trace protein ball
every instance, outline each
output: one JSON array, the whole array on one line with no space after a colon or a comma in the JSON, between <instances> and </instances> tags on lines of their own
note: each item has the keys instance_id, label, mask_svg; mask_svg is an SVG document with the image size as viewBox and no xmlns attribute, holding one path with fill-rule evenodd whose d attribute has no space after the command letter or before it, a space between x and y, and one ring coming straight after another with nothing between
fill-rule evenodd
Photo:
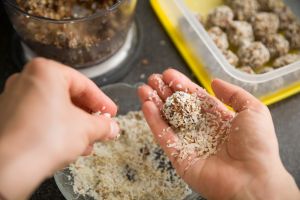
<instances>
[{"instance_id":1,"label":"protein ball","mask_svg":"<svg viewBox=\"0 0 300 200\"><path fill-rule=\"evenodd\" d=\"M165 118L173 128L178 129L182 131L187 130L191 130L197 128L201 122L202 118L201 109L201 102L197 95L195 94L190 94L183 92L179 91L174 93L169 97L167 99L163 107L162 111Z\"/></svg>"},{"instance_id":2,"label":"protein ball","mask_svg":"<svg viewBox=\"0 0 300 200\"><path fill-rule=\"evenodd\" d=\"M290 64L296 62L300 60L300 55L296 54L289 54L282 56L278 58L274 61L273 66L275 68L279 68Z\"/></svg>"},{"instance_id":3,"label":"protein ball","mask_svg":"<svg viewBox=\"0 0 300 200\"><path fill-rule=\"evenodd\" d=\"M255 74L254 70L250 67L248 66L245 66L238 68L239 70L248 74Z\"/></svg>"},{"instance_id":4,"label":"protein ball","mask_svg":"<svg viewBox=\"0 0 300 200\"><path fill-rule=\"evenodd\" d=\"M282 8L284 6L284 2L281 0L258 0L258 2L260 5L261 10L268 11L274 11L274 10Z\"/></svg>"},{"instance_id":5,"label":"protein ball","mask_svg":"<svg viewBox=\"0 0 300 200\"><path fill-rule=\"evenodd\" d=\"M243 21L245 21L250 20L253 15L258 11L259 7L257 0L227 0L227 4L231 7L235 15L236 19Z\"/></svg>"},{"instance_id":6,"label":"protein ball","mask_svg":"<svg viewBox=\"0 0 300 200\"><path fill-rule=\"evenodd\" d=\"M283 30L287 29L290 24L294 23L297 19L296 17L290 8L285 5L283 7L277 8L274 11L274 13L276 13L280 21L280 25L279 29L282 30Z\"/></svg>"},{"instance_id":7,"label":"protein ball","mask_svg":"<svg viewBox=\"0 0 300 200\"><path fill-rule=\"evenodd\" d=\"M216 26L211 28L208 31L209 36L210 36L218 48L222 50L226 50L229 46L227 35L222 29Z\"/></svg>"},{"instance_id":8,"label":"protein ball","mask_svg":"<svg viewBox=\"0 0 300 200\"><path fill-rule=\"evenodd\" d=\"M279 26L279 19L277 15L272 13L264 12L260 12L262 13L256 13L252 19L251 21L252 21L253 30L256 37L256 38L260 39L266 35L270 34L274 34L277 33Z\"/></svg>"},{"instance_id":9,"label":"protein ball","mask_svg":"<svg viewBox=\"0 0 300 200\"><path fill-rule=\"evenodd\" d=\"M197 15L196 16L199 22L203 25L205 25L205 20L203 16L199 14Z\"/></svg>"},{"instance_id":10,"label":"protein ball","mask_svg":"<svg viewBox=\"0 0 300 200\"><path fill-rule=\"evenodd\" d=\"M223 54L227 60L231 65L236 67L238 65L239 61L239 60L238 56L231 51L229 50L226 50L222 51Z\"/></svg>"},{"instance_id":11,"label":"protein ball","mask_svg":"<svg viewBox=\"0 0 300 200\"><path fill-rule=\"evenodd\" d=\"M246 45L242 47L238 50L238 54L239 60L241 65L245 66L249 66L253 68L257 68L262 66L270 60L270 55L269 51L263 43L259 42L253 42L252 44Z\"/></svg>"},{"instance_id":12,"label":"protein ball","mask_svg":"<svg viewBox=\"0 0 300 200\"><path fill-rule=\"evenodd\" d=\"M257 72L260 74L262 74L267 73L275 70L274 69L273 67L263 67L262 69Z\"/></svg>"},{"instance_id":13,"label":"protein ball","mask_svg":"<svg viewBox=\"0 0 300 200\"><path fill-rule=\"evenodd\" d=\"M232 21L229 25L227 29L227 33L229 41L233 46L237 47L241 46L245 43L253 42L254 40L254 36L252 27L250 23L243 21Z\"/></svg>"},{"instance_id":14,"label":"protein ball","mask_svg":"<svg viewBox=\"0 0 300 200\"><path fill-rule=\"evenodd\" d=\"M234 16L233 12L230 7L223 5L225 6L220 6L211 11L208 15L207 20L207 26L210 27L214 26L218 26L222 28L226 28L231 21L233 20Z\"/></svg>"},{"instance_id":15,"label":"protein ball","mask_svg":"<svg viewBox=\"0 0 300 200\"><path fill-rule=\"evenodd\" d=\"M294 49L300 49L300 24L296 22L295 22L291 24L287 27L287 28L285 32L285 36L286 36L290 43L291 48Z\"/></svg>"},{"instance_id":16,"label":"protein ball","mask_svg":"<svg viewBox=\"0 0 300 200\"><path fill-rule=\"evenodd\" d=\"M270 35L266 35L262 40L264 44L265 44L269 51L272 58L284 55L288 53L289 49L289 42L287 41L285 37L280 34L274 34Z\"/></svg>"}]
</instances>

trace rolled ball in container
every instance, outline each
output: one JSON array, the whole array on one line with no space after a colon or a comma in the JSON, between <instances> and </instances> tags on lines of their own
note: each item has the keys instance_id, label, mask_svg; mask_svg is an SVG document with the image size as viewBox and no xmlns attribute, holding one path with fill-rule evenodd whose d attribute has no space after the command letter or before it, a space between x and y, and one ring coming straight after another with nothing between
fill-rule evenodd
<instances>
[{"instance_id":1,"label":"rolled ball in container","mask_svg":"<svg viewBox=\"0 0 300 200\"><path fill-rule=\"evenodd\" d=\"M259 12L261 13L256 13L253 17L251 21L254 33L256 38L260 39L266 35L274 34L277 33L279 26L279 19L277 15L273 13L263 12Z\"/></svg>"},{"instance_id":2,"label":"rolled ball in container","mask_svg":"<svg viewBox=\"0 0 300 200\"><path fill-rule=\"evenodd\" d=\"M238 56L230 50L226 50L222 51L223 54L229 63L230 64L233 66L236 66L234 67L238 66L239 60Z\"/></svg>"},{"instance_id":3,"label":"rolled ball in container","mask_svg":"<svg viewBox=\"0 0 300 200\"><path fill-rule=\"evenodd\" d=\"M227 39L227 34L220 28L216 26L213 27L208 30L209 37L210 36L216 45L219 49L224 50L228 48L229 46L228 37Z\"/></svg>"},{"instance_id":4,"label":"rolled ball in container","mask_svg":"<svg viewBox=\"0 0 300 200\"><path fill-rule=\"evenodd\" d=\"M231 44L234 46L238 47L242 45L247 42L251 42L255 40L254 39L253 29L250 23L243 21L232 21L229 25L227 29L227 33L230 44Z\"/></svg>"},{"instance_id":5,"label":"rolled ball in container","mask_svg":"<svg viewBox=\"0 0 300 200\"><path fill-rule=\"evenodd\" d=\"M290 43L290 47L293 49L300 49L300 24L296 22L289 24L285 32L285 36L286 36Z\"/></svg>"},{"instance_id":6,"label":"rolled ball in container","mask_svg":"<svg viewBox=\"0 0 300 200\"><path fill-rule=\"evenodd\" d=\"M273 66L275 68L279 68L290 64L295 62L300 61L300 55L296 54L287 54L278 58L274 61Z\"/></svg>"},{"instance_id":7,"label":"rolled ball in container","mask_svg":"<svg viewBox=\"0 0 300 200\"><path fill-rule=\"evenodd\" d=\"M277 56L282 56L288 53L289 51L289 43L285 37L280 34L272 34L270 35L266 35L262 40L263 43L265 44L269 51L272 58L279 57Z\"/></svg>"},{"instance_id":8,"label":"rolled ball in container","mask_svg":"<svg viewBox=\"0 0 300 200\"><path fill-rule=\"evenodd\" d=\"M253 15L257 12L259 8L259 3L256 1L258 0L227 0L227 4L231 7L234 12L236 19L244 21L250 20Z\"/></svg>"},{"instance_id":9,"label":"rolled ball in container","mask_svg":"<svg viewBox=\"0 0 300 200\"><path fill-rule=\"evenodd\" d=\"M253 68L257 68L262 66L270 60L270 55L269 51L265 45L263 43L259 42L253 42L252 44L246 45L242 47L238 50L238 55L240 62L241 65L249 66Z\"/></svg>"},{"instance_id":10,"label":"rolled ball in container","mask_svg":"<svg viewBox=\"0 0 300 200\"><path fill-rule=\"evenodd\" d=\"M216 8L209 13L207 19L207 26L210 27L214 26L218 26L222 28L226 28L231 21L233 20L234 16L233 12L230 7L224 5Z\"/></svg>"}]
</instances>

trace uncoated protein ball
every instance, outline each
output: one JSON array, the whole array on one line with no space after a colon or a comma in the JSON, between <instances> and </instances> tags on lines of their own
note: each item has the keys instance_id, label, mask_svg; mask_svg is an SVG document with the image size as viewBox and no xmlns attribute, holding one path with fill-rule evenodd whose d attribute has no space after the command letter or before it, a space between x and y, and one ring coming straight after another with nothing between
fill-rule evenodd
<instances>
[{"instance_id":1,"label":"uncoated protein ball","mask_svg":"<svg viewBox=\"0 0 300 200\"><path fill-rule=\"evenodd\" d=\"M280 21L280 30L284 30L288 28L288 26L296 21L297 21L296 17L292 11L288 6L284 5L284 6L277 8L274 11L274 13L276 13Z\"/></svg>"},{"instance_id":2,"label":"uncoated protein ball","mask_svg":"<svg viewBox=\"0 0 300 200\"><path fill-rule=\"evenodd\" d=\"M227 33L228 37L230 43L235 46L238 47L244 44L244 43L248 43L254 41L254 36L252 27L250 23L243 21L232 21L229 25L227 29Z\"/></svg>"},{"instance_id":3,"label":"uncoated protein ball","mask_svg":"<svg viewBox=\"0 0 300 200\"><path fill-rule=\"evenodd\" d=\"M243 20L247 21L248 20L258 11L259 7L257 0L227 0L227 4L231 7L235 15L236 19L243 21Z\"/></svg>"},{"instance_id":4,"label":"uncoated protein ball","mask_svg":"<svg viewBox=\"0 0 300 200\"><path fill-rule=\"evenodd\" d=\"M261 10L267 11L271 11L282 8L284 6L284 2L281 0L257 0L260 5Z\"/></svg>"},{"instance_id":5,"label":"uncoated protein ball","mask_svg":"<svg viewBox=\"0 0 300 200\"><path fill-rule=\"evenodd\" d=\"M264 12L259 12L261 13L256 13L253 17L251 21L252 21L253 30L256 37L256 38L261 39L263 36L271 34L275 34L278 30L279 26L279 19L277 15L272 13Z\"/></svg>"},{"instance_id":6,"label":"uncoated protein ball","mask_svg":"<svg viewBox=\"0 0 300 200\"><path fill-rule=\"evenodd\" d=\"M201 110L201 101L196 94L190 94L183 92L179 91L174 93L169 97L168 97L163 107L162 111L164 116L171 126L176 129L183 130L181 131L187 130L191 130L197 128L201 123L203 119L202 117Z\"/></svg>"},{"instance_id":7,"label":"uncoated protein ball","mask_svg":"<svg viewBox=\"0 0 300 200\"><path fill-rule=\"evenodd\" d=\"M268 49L270 53L270 56L273 58L287 54L289 50L289 42L280 34L270 34L272 35L268 35L264 36L263 40L262 41Z\"/></svg>"},{"instance_id":8,"label":"uncoated protein ball","mask_svg":"<svg viewBox=\"0 0 300 200\"><path fill-rule=\"evenodd\" d=\"M296 54L289 54L282 56L278 58L274 61L273 66L275 68L279 68L290 64L296 62L300 60L300 55Z\"/></svg>"},{"instance_id":9,"label":"uncoated protein ball","mask_svg":"<svg viewBox=\"0 0 300 200\"><path fill-rule=\"evenodd\" d=\"M294 49L300 49L300 24L296 22L289 24L285 32L285 36L286 36L290 43L291 48Z\"/></svg>"},{"instance_id":10,"label":"uncoated protein ball","mask_svg":"<svg viewBox=\"0 0 300 200\"><path fill-rule=\"evenodd\" d=\"M214 26L218 26L222 28L226 28L231 21L233 20L234 16L233 12L230 7L224 5L216 8L209 13L207 19L207 26L210 27Z\"/></svg>"},{"instance_id":11,"label":"uncoated protein ball","mask_svg":"<svg viewBox=\"0 0 300 200\"><path fill-rule=\"evenodd\" d=\"M239 60L238 56L231 51L229 50L223 50L222 52L225 57L227 60L231 65L236 67L238 65L239 61Z\"/></svg>"},{"instance_id":12,"label":"uncoated protein ball","mask_svg":"<svg viewBox=\"0 0 300 200\"><path fill-rule=\"evenodd\" d=\"M209 36L210 36L216 45L219 49L224 50L228 48L229 46L228 39L226 33L220 28L216 26L211 28L208 31Z\"/></svg>"},{"instance_id":13,"label":"uncoated protein ball","mask_svg":"<svg viewBox=\"0 0 300 200\"><path fill-rule=\"evenodd\" d=\"M263 43L259 42L253 42L253 43L241 47L238 51L238 55L240 62L240 64L245 66L249 66L253 68L257 68L262 66L270 60L270 54L268 50Z\"/></svg>"}]
</instances>

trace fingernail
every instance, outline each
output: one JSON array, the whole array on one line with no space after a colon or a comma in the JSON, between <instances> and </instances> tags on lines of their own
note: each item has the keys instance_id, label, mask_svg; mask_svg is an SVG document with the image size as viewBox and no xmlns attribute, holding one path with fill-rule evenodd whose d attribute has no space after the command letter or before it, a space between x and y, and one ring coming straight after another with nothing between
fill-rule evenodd
<instances>
[{"instance_id":1,"label":"fingernail","mask_svg":"<svg viewBox=\"0 0 300 200\"><path fill-rule=\"evenodd\" d=\"M111 133L109 137L110 139L114 139L118 137L120 130L119 125L114 121L112 121L110 125L111 127Z\"/></svg>"}]
</instances>

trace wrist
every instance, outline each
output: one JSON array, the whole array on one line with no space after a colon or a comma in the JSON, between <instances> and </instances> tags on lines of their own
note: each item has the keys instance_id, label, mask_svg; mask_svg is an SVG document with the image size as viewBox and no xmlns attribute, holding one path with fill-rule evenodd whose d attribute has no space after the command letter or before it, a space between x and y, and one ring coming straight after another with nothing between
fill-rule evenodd
<instances>
[{"instance_id":1,"label":"wrist","mask_svg":"<svg viewBox=\"0 0 300 200\"><path fill-rule=\"evenodd\" d=\"M49 168L45 158L42 158L41 153L37 151L28 151L20 146L18 146L15 140L10 140L6 138L1 138L0 143L0 192L7 200L14 199L24 199L30 195L33 191L45 178L49 176L51 172Z\"/></svg>"},{"instance_id":2,"label":"wrist","mask_svg":"<svg viewBox=\"0 0 300 200\"><path fill-rule=\"evenodd\" d=\"M266 173L255 178L246 187L242 188L238 194L232 200L253 200L251 199L259 200L270 199L279 200L283 199L296 200L300 198L299 190L292 176L287 172L285 168L281 165L278 169L271 170Z\"/></svg>"}]
</instances>

